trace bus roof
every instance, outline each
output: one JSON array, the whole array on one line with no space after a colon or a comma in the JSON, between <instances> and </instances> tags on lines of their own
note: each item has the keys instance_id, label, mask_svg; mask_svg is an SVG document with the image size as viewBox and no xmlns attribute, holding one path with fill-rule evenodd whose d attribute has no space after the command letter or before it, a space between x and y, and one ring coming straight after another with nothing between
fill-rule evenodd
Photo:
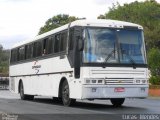
<instances>
[{"instance_id":1,"label":"bus roof","mask_svg":"<svg viewBox=\"0 0 160 120\"><path fill-rule=\"evenodd\" d=\"M71 27L76 26L85 26L100 27L118 28L125 28L125 27L127 28L136 27L140 29L143 29L143 27L137 24L132 23L128 22L121 21L115 20L103 19L91 20L87 20L83 19L85 20L77 20L70 23L70 28ZM55 29L52 30L43 34L39 35L32 39L23 41L18 43L19 44L15 44L12 48L12 49L23 45L37 40L44 38L55 33L68 29L68 26L69 24L65 24L67 25L64 25Z\"/></svg>"}]
</instances>

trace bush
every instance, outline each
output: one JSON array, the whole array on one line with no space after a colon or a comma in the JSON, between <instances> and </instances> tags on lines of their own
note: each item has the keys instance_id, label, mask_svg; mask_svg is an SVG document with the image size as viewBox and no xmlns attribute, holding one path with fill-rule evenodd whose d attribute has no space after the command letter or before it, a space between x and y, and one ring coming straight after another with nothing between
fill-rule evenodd
<instances>
[{"instance_id":1,"label":"bush","mask_svg":"<svg viewBox=\"0 0 160 120\"><path fill-rule=\"evenodd\" d=\"M156 85L160 84L160 76L151 76L149 80L152 85Z\"/></svg>"},{"instance_id":2,"label":"bush","mask_svg":"<svg viewBox=\"0 0 160 120\"><path fill-rule=\"evenodd\" d=\"M154 48L150 49L150 50L148 54L148 62L149 68L151 72L151 74L150 83L155 85L158 84L156 85L160 84L160 50L157 48Z\"/></svg>"},{"instance_id":3,"label":"bush","mask_svg":"<svg viewBox=\"0 0 160 120\"><path fill-rule=\"evenodd\" d=\"M149 85L149 89L160 89L160 85Z\"/></svg>"}]
</instances>

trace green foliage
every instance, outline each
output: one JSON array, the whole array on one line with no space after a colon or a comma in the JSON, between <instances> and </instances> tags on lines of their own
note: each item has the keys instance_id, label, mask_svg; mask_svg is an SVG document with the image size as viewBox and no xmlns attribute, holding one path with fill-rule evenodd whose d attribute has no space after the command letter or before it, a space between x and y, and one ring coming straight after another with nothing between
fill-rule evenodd
<instances>
[{"instance_id":1,"label":"green foliage","mask_svg":"<svg viewBox=\"0 0 160 120\"><path fill-rule=\"evenodd\" d=\"M100 15L96 18L101 19L105 19L105 15Z\"/></svg>"},{"instance_id":2,"label":"green foliage","mask_svg":"<svg viewBox=\"0 0 160 120\"><path fill-rule=\"evenodd\" d=\"M160 85L149 85L149 88L152 89L160 89Z\"/></svg>"},{"instance_id":3,"label":"green foliage","mask_svg":"<svg viewBox=\"0 0 160 120\"><path fill-rule=\"evenodd\" d=\"M160 50L157 48L154 48L150 49L150 50L148 54L148 62L149 68L151 72L151 76L150 81L152 84L159 84L160 82Z\"/></svg>"},{"instance_id":4,"label":"green foliage","mask_svg":"<svg viewBox=\"0 0 160 120\"><path fill-rule=\"evenodd\" d=\"M7 74L8 74L9 68L9 50L3 50L2 44L1 46L0 44L0 73Z\"/></svg>"},{"instance_id":5,"label":"green foliage","mask_svg":"<svg viewBox=\"0 0 160 120\"><path fill-rule=\"evenodd\" d=\"M112 6L112 8L110 8L109 12L104 15L101 15L97 18L103 18L105 17L105 19L112 19L126 21L136 23L141 25L144 27L144 31L147 48L158 47L160 48L160 28L160 4L154 0L147 0L149 1L141 2L136 2L138 1L128 4L124 4L124 6L121 6L118 2L117 4Z\"/></svg>"},{"instance_id":6,"label":"green foliage","mask_svg":"<svg viewBox=\"0 0 160 120\"><path fill-rule=\"evenodd\" d=\"M148 64L151 70L151 74L155 76L158 75L160 75L160 50L157 48L154 48L150 49L150 50L148 54Z\"/></svg>"},{"instance_id":7,"label":"green foliage","mask_svg":"<svg viewBox=\"0 0 160 120\"><path fill-rule=\"evenodd\" d=\"M39 35L49 31L56 28L66 24L73 21L77 20L79 18L73 17L75 16L71 16L64 14L61 14L54 16L51 18L50 18L46 21L44 26L40 28L38 35L39 33Z\"/></svg>"},{"instance_id":8,"label":"green foliage","mask_svg":"<svg viewBox=\"0 0 160 120\"><path fill-rule=\"evenodd\" d=\"M147 48L148 52L148 60L149 68L151 72L152 77L150 78L150 82L153 84L160 84L160 4L154 0L146 0L148 1L140 2L136 1L129 4L125 4L122 6L118 3L113 5L110 9L109 12L104 15L101 15L97 18L102 19L112 19L119 20L136 23L142 25L144 28L144 34Z\"/></svg>"},{"instance_id":9,"label":"green foliage","mask_svg":"<svg viewBox=\"0 0 160 120\"><path fill-rule=\"evenodd\" d=\"M156 85L160 84L160 76L151 76L149 80L152 85Z\"/></svg>"}]
</instances>

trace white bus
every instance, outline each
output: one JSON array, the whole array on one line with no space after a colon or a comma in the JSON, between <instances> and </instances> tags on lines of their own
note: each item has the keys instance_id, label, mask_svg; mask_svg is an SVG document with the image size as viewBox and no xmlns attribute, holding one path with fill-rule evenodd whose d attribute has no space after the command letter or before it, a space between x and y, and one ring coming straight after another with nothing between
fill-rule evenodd
<instances>
[{"instance_id":1,"label":"white bus","mask_svg":"<svg viewBox=\"0 0 160 120\"><path fill-rule=\"evenodd\" d=\"M148 73L144 39L142 26L135 24L121 21L109 20L78 20L38 36L33 39L16 44L11 50L10 69L10 90L16 93L20 93L21 100L32 99L36 96L50 96L61 99L64 105L68 106L75 102L76 99L88 100L101 99L99 100L109 99L114 106L121 106L124 102L125 98L146 98L148 95Z\"/></svg>"}]
</instances>

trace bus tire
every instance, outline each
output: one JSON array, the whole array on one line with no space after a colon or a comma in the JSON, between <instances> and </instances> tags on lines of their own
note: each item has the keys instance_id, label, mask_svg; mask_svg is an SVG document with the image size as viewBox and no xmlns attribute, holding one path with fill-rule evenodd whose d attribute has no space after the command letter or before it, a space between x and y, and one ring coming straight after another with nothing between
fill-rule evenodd
<instances>
[{"instance_id":1,"label":"bus tire","mask_svg":"<svg viewBox=\"0 0 160 120\"><path fill-rule=\"evenodd\" d=\"M123 102L124 104L125 98L111 98L110 100L112 104L114 107L118 107L122 106Z\"/></svg>"},{"instance_id":2,"label":"bus tire","mask_svg":"<svg viewBox=\"0 0 160 120\"><path fill-rule=\"evenodd\" d=\"M19 91L21 100L33 100L34 98L34 96L32 95L28 95L24 94L24 89L22 81L20 84L20 89L19 87L20 90Z\"/></svg>"},{"instance_id":3,"label":"bus tire","mask_svg":"<svg viewBox=\"0 0 160 120\"><path fill-rule=\"evenodd\" d=\"M53 97L53 102L60 103L62 103L62 99L58 97Z\"/></svg>"},{"instance_id":4,"label":"bus tire","mask_svg":"<svg viewBox=\"0 0 160 120\"><path fill-rule=\"evenodd\" d=\"M62 85L62 101L64 106L70 106L74 104L76 100L75 99L71 99L69 95L69 86L67 81L65 80Z\"/></svg>"}]
</instances>

